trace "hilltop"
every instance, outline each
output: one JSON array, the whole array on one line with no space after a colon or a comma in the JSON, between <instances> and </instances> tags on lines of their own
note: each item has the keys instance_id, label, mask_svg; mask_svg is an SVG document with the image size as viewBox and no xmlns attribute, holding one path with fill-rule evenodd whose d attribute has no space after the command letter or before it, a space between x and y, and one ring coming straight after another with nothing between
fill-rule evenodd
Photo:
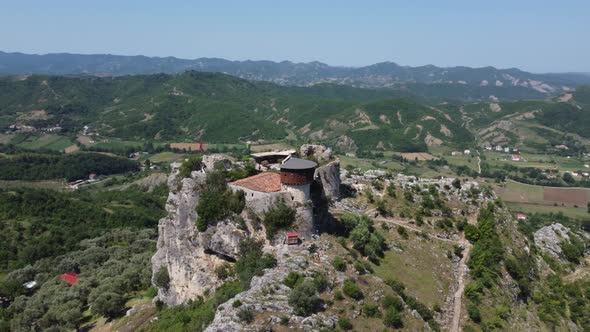
<instances>
[{"instance_id":1,"label":"hilltop","mask_svg":"<svg viewBox=\"0 0 590 332\"><path fill-rule=\"evenodd\" d=\"M583 84L590 84L590 76L585 74L566 73L562 74L534 74L514 68L502 69L491 67L472 68L463 66L451 67L440 67L429 65L414 67L399 65L393 62L383 62L361 67L343 67L331 66L321 62L297 63L287 61L277 62L261 60L233 61L217 58L200 58L192 60L169 57L125 56L105 54L84 55L63 53L39 55L0 52L0 74L10 75L21 74L85 75L112 76L163 73L177 73L189 70L225 73L249 80L268 81L283 85L309 86L321 83L331 83L370 88L399 87L420 90L432 88L437 89L461 91L458 95L480 96L481 93L486 99L490 96L500 97L504 90L512 90L521 97L530 98L539 98L560 93L566 87L573 87Z\"/></svg>"}]
</instances>

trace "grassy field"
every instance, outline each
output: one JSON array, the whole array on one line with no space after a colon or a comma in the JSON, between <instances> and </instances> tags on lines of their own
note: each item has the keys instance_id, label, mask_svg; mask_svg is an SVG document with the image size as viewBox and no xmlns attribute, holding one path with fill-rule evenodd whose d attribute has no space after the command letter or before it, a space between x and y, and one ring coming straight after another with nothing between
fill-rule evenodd
<instances>
[{"instance_id":1,"label":"grassy field","mask_svg":"<svg viewBox=\"0 0 590 332\"><path fill-rule=\"evenodd\" d=\"M555 206L556 202L552 201L546 201L544 197L544 187L523 184L508 180L504 186L494 185L494 190L498 195L508 206L512 211L528 213L541 212L545 213L552 212L562 212L570 217L579 218L590 217L584 204L576 208L573 204L568 204L564 197L564 202L557 202L557 206ZM563 188L564 192L567 193L568 188Z\"/></svg>"},{"instance_id":2,"label":"grassy field","mask_svg":"<svg viewBox=\"0 0 590 332\"><path fill-rule=\"evenodd\" d=\"M506 204L512 212L531 213L556 213L561 212L565 215L577 219L590 219L590 215L585 207L578 207L578 208L562 206L545 205L520 203L506 202Z\"/></svg>"},{"instance_id":3,"label":"grassy field","mask_svg":"<svg viewBox=\"0 0 590 332\"><path fill-rule=\"evenodd\" d=\"M151 156L149 157L150 161L155 163L168 162L172 162L183 158L184 156L183 154L179 154L171 152L163 152Z\"/></svg>"},{"instance_id":4,"label":"grassy field","mask_svg":"<svg viewBox=\"0 0 590 332\"><path fill-rule=\"evenodd\" d=\"M409 293L415 296L429 306L436 304L443 305L453 278L453 266L446 253L453 250L452 245L445 242L423 238L411 233L407 241L400 238L395 228L391 228L389 232L381 231L388 241L394 241L400 245L403 250L388 250L379 265L374 265L375 275L385 280L394 278L405 284Z\"/></svg>"},{"instance_id":5,"label":"grassy field","mask_svg":"<svg viewBox=\"0 0 590 332\"><path fill-rule=\"evenodd\" d=\"M37 181L5 180L0 180L0 187L6 188L17 187L40 188L44 189L65 190L68 184L64 181L55 180Z\"/></svg>"},{"instance_id":6,"label":"grassy field","mask_svg":"<svg viewBox=\"0 0 590 332\"><path fill-rule=\"evenodd\" d=\"M458 156L444 156L444 158L450 165L459 166L464 166L468 167L474 171L478 171L477 162L477 156L471 155L462 155Z\"/></svg>"},{"instance_id":7,"label":"grassy field","mask_svg":"<svg viewBox=\"0 0 590 332\"><path fill-rule=\"evenodd\" d=\"M6 144L10 143L10 142L14 136L13 135L5 134L0 134L0 144Z\"/></svg>"},{"instance_id":8,"label":"grassy field","mask_svg":"<svg viewBox=\"0 0 590 332\"><path fill-rule=\"evenodd\" d=\"M29 149L46 149L59 151L63 150L67 147L73 145L73 141L67 137L55 135L43 135L39 136L35 135L31 135L26 139L18 144L18 146Z\"/></svg>"},{"instance_id":9,"label":"grassy field","mask_svg":"<svg viewBox=\"0 0 590 332\"><path fill-rule=\"evenodd\" d=\"M549 169L562 171L571 171L584 169L584 164L586 164L590 161L580 158L568 157L541 154L521 153L521 158L527 161L521 161L517 162L510 160L511 154L507 153L492 152L486 151L484 153L486 157L486 161L492 166L501 167L504 165L509 164L518 167L533 167L543 169Z\"/></svg>"}]
</instances>

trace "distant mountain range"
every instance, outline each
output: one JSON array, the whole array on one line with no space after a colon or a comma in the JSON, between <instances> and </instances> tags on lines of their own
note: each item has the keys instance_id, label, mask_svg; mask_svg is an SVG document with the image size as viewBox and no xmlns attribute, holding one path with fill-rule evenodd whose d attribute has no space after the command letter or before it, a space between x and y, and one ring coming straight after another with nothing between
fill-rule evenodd
<instances>
[{"instance_id":1,"label":"distant mountain range","mask_svg":"<svg viewBox=\"0 0 590 332\"><path fill-rule=\"evenodd\" d=\"M582 73L538 74L529 73L515 68L499 69L492 67L473 68L464 66L443 68L431 65L414 67L402 66L392 62L384 62L362 67L337 67L318 62L301 63L264 61L233 61L216 58L201 58L193 60L168 57L125 56L102 54L88 55L61 53L41 55L36 55L0 52L0 74L7 75L32 74L113 76L160 73L177 73L189 70L208 72L220 72L250 80L267 81L283 85L309 86L321 83L345 84L356 87L369 88L402 87L411 84L457 85L468 86L472 89L478 87L516 88L530 90L534 97L556 95L569 88L590 83L590 75Z\"/></svg>"}]
</instances>

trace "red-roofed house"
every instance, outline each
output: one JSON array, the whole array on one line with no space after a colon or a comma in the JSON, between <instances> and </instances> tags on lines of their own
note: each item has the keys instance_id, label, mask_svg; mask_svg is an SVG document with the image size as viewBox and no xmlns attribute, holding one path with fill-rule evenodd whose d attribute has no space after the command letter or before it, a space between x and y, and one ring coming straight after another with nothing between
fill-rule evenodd
<instances>
[{"instance_id":1,"label":"red-roofed house","mask_svg":"<svg viewBox=\"0 0 590 332\"><path fill-rule=\"evenodd\" d=\"M514 161L520 161L521 159L520 155L518 154L512 154L511 158L513 162Z\"/></svg>"},{"instance_id":2,"label":"red-roofed house","mask_svg":"<svg viewBox=\"0 0 590 332\"><path fill-rule=\"evenodd\" d=\"M517 220L526 220L528 219L527 215L523 214L517 214L516 216Z\"/></svg>"},{"instance_id":3,"label":"red-roofed house","mask_svg":"<svg viewBox=\"0 0 590 332\"><path fill-rule=\"evenodd\" d=\"M68 272L61 275L60 274L60 279L64 280L66 282L71 286L75 284L78 280L78 278L77 273L73 272Z\"/></svg>"}]
</instances>

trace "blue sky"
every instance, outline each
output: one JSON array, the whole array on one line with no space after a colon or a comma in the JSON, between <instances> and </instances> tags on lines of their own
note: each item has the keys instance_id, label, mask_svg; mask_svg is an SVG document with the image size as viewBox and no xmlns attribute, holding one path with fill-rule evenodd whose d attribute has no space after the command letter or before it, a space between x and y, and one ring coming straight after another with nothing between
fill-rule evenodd
<instances>
[{"instance_id":1,"label":"blue sky","mask_svg":"<svg viewBox=\"0 0 590 332\"><path fill-rule=\"evenodd\" d=\"M333 65L359 66L384 61L393 61L403 65L476 66L516 67L535 72L579 71L590 72L590 1L468 0L346 1L297 0L293 1L226 1L74 0L22 0L14 1L0 0L0 50L30 53L105 53L129 55L170 56L193 59L200 57L220 57L235 60L253 59L288 60L299 62L320 61Z\"/></svg>"}]
</instances>

